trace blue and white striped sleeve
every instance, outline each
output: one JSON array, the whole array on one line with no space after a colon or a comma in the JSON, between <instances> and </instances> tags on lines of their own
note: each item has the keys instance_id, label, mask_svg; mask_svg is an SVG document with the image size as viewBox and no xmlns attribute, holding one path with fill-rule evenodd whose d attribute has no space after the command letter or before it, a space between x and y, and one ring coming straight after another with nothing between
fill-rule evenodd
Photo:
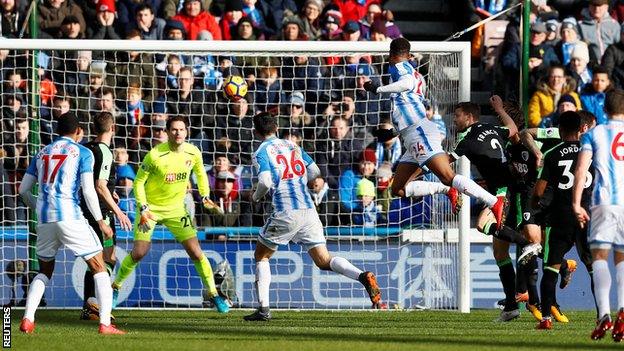
<instances>
[{"instance_id":1,"label":"blue and white striped sleeve","mask_svg":"<svg viewBox=\"0 0 624 351\"><path fill-rule=\"evenodd\" d=\"M81 146L79 150L80 150L79 159L79 172L80 174L85 173L93 173L94 165L94 158L93 154L90 150L85 147Z\"/></svg>"},{"instance_id":2,"label":"blue and white striped sleeve","mask_svg":"<svg viewBox=\"0 0 624 351\"><path fill-rule=\"evenodd\" d=\"M583 134L580 141L581 145L581 151L586 151L593 152L594 146L593 130Z\"/></svg>"},{"instance_id":3,"label":"blue and white striped sleeve","mask_svg":"<svg viewBox=\"0 0 624 351\"><path fill-rule=\"evenodd\" d=\"M37 160L39 157L39 155L33 157L27 168L26 173L36 177L38 176L37 167Z\"/></svg>"}]
</instances>

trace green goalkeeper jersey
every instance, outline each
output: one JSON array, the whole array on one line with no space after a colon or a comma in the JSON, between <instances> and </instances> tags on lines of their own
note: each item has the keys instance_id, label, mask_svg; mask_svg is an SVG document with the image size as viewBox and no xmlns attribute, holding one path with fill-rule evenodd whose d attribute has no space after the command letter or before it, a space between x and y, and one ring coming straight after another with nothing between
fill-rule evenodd
<instances>
[{"instance_id":1,"label":"green goalkeeper jersey","mask_svg":"<svg viewBox=\"0 0 624 351\"><path fill-rule=\"evenodd\" d=\"M177 151L172 151L167 141L153 148L145 157L138 171L134 184L134 193L136 197L138 207L147 204L151 211L161 212L173 216L185 211L184 200L190 179L191 171L195 174L200 195L205 196L209 195L209 185L208 178L204 169L200 150L195 146L189 143L182 144Z\"/></svg>"}]
</instances>

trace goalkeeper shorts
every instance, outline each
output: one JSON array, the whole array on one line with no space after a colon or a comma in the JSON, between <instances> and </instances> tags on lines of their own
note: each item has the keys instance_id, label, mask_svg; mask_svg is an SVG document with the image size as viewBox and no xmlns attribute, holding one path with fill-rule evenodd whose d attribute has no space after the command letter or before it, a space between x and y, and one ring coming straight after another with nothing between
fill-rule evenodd
<instances>
[{"instance_id":1,"label":"goalkeeper shorts","mask_svg":"<svg viewBox=\"0 0 624 351\"><path fill-rule=\"evenodd\" d=\"M291 241L303 245L308 250L320 245L326 244L326 240L324 236L323 226L315 208L305 209L277 211L272 214L260 231L259 241L265 246L275 251L279 245L286 245Z\"/></svg>"},{"instance_id":2,"label":"goalkeeper shorts","mask_svg":"<svg viewBox=\"0 0 624 351\"><path fill-rule=\"evenodd\" d=\"M180 212L180 215L172 216L170 211L168 214L157 211L150 211L157 221L150 221L149 226L150 227L147 231L143 231L139 228L140 218L140 213L138 210L134 223L134 240L146 241L150 241L156 224L164 225L173 235L176 240L181 243L191 238L196 237L197 232L195 226L194 228L192 217L184 210L184 212L176 211L174 212Z\"/></svg>"}]
</instances>

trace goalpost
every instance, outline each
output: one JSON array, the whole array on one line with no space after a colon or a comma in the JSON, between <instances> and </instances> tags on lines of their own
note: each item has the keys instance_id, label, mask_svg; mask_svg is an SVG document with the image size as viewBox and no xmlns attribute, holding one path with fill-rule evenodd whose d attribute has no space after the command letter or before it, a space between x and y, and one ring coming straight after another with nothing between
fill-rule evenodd
<instances>
[{"instance_id":1,"label":"goalpost","mask_svg":"<svg viewBox=\"0 0 624 351\"><path fill-rule=\"evenodd\" d=\"M92 114L112 106L105 95L111 91L118 129L113 148L126 148L130 167L135 170L141 158L157 140L164 116L179 113L191 117L190 140L202 150L207 171L215 165L215 159L225 153L237 178L235 185L238 197L220 203L233 215L219 218L192 204L192 191L188 207L194 209L200 242L215 271L229 263L235 283L227 278L221 289L233 299L236 306L247 307L255 305L253 249L262 217L269 214L267 203L254 207L247 198L255 180L250 160L255 142L248 118L258 111L271 109L280 121L281 130L302 144L325 171L357 169L363 147L376 146L371 132L390 112L389 95L371 95L356 87L360 76L387 81L387 54L389 42L343 42L213 41L57 40L0 39L0 64L5 78L16 70L23 82L6 83L2 91L3 104L2 121L4 159L0 182L3 189L0 227L1 303L20 303L29 273L37 269L33 248L35 236L32 215L14 193L24 169L14 152L31 158L43 142L53 138L54 118L66 100L87 128ZM373 177L377 190L376 205L382 215L375 226L355 225L355 217L341 201L349 191L336 190L325 201L329 209L322 217L333 224L326 227L329 251L339 253L360 268L376 273L388 308L457 310L466 313L470 311L470 226L469 199L464 196L464 207L459 216L452 216L446 197L437 195L418 199L391 199L384 196L384 179ZM126 282L120 294L120 307L201 307L203 302L201 283L186 253L165 229L157 227L150 252ZM371 306L360 284L315 267L301 246L292 244L279 249L272 260L271 304L278 308L363 309ZM427 80L425 93L439 117L440 131L447 133L445 148L453 147L456 138L451 116L456 102L470 100L470 45L464 42L413 42L414 64ZM45 296L48 306L68 308L81 307L82 278L86 265L66 250L59 251L55 273ZM243 74L251 84L244 103L228 102L220 93L224 74ZM333 158L338 138L330 129L331 117L341 115L349 121L350 129L346 137L352 148L345 158ZM176 73L176 60L193 71L193 87L187 99L180 89L185 84ZM132 233L118 231L117 260L121 261L132 247ZM130 211L133 197L128 192L128 174L116 185ZM28 121L30 135L27 141L19 140L19 133L12 134L23 119ZM469 163L462 158L456 168L459 173L469 175ZM291 105L300 104L303 98L306 115L298 118ZM332 178L324 173L325 180L331 184ZM6 162L11 157L19 162Z\"/></svg>"}]
</instances>

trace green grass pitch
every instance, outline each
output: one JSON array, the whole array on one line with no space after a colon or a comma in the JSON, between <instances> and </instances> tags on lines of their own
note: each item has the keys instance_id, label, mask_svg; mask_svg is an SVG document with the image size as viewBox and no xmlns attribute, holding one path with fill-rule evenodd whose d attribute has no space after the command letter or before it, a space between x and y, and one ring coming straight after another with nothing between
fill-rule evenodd
<instances>
[{"instance_id":1,"label":"green grass pitch","mask_svg":"<svg viewBox=\"0 0 624 351\"><path fill-rule=\"evenodd\" d=\"M115 312L118 327L128 331L126 336L98 336L96 321L78 321L79 310L38 310L35 334L26 336L18 331L23 310L12 310L12 349L19 350L52 351L57 350L99 350L118 351L141 350L232 350L236 351L261 350L358 350L498 350L555 350L623 349L624 345L614 344L609 333L602 341L591 341L589 336L594 324L594 312L566 312L571 321L568 325L556 323L553 331L534 330L536 323L527 311L517 320L504 324L493 323L499 310L476 310L469 314L450 312L412 311L376 312L273 311L273 320L269 322L245 322L241 318L250 311L233 311L227 315L219 315L213 311L153 311L121 310Z\"/></svg>"}]
</instances>

